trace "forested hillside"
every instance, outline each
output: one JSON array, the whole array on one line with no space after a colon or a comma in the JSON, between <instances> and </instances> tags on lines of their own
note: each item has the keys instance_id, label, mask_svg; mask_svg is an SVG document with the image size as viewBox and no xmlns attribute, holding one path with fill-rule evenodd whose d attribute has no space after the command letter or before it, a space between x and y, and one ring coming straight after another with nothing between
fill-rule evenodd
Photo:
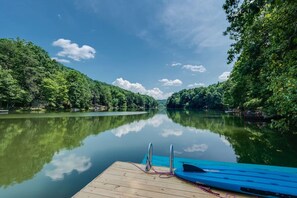
<instances>
[{"instance_id":1,"label":"forested hillside","mask_svg":"<svg viewBox=\"0 0 297 198\"><path fill-rule=\"evenodd\" d=\"M46 51L30 42L18 39L0 39L0 108L29 108L33 107L57 109L82 108L80 109L96 108L111 109L109 108L126 109L128 108L133 109L155 108L159 105L152 97L134 93L111 85L90 79L85 75L75 70L66 67L52 59L50 57Z\"/></svg>"},{"instance_id":2,"label":"forested hillside","mask_svg":"<svg viewBox=\"0 0 297 198\"><path fill-rule=\"evenodd\" d=\"M234 42L228 52L228 63L234 63L234 67L228 80L223 84L212 85L208 87L203 87L181 91L172 95L168 100L167 107L172 108L191 108L200 109L204 108L219 109L223 107L228 108L235 108L242 111L250 110L260 112L267 117L273 118L272 126L285 131L296 131L297 121L297 0L246 0L242 1L236 0L226 0L223 7L227 15L227 18L230 24L224 34L229 36Z\"/></svg>"},{"instance_id":3,"label":"forested hillside","mask_svg":"<svg viewBox=\"0 0 297 198\"><path fill-rule=\"evenodd\" d=\"M200 87L186 90L182 90L179 92L175 93L170 97L168 98L167 103L167 107L170 108L182 108L203 109L215 109L219 110L223 109L223 83L216 83L218 84L214 84L207 87Z\"/></svg>"},{"instance_id":4,"label":"forested hillside","mask_svg":"<svg viewBox=\"0 0 297 198\"><path fill-rule=\"evenodd\" d=\"M226 102L229 106L244 109L250 109L259 110L269 115L274 115L280 118L274 122L275 126L280 128L289 130L297 126L297 0L246 0L242 1L234 0L226 0L224 7L227 17L230 24L225 33L234 41L228 53L228 58L229 62L235 62L230 78L227 82L226 91Z\"/></svg>"}]
</instances>

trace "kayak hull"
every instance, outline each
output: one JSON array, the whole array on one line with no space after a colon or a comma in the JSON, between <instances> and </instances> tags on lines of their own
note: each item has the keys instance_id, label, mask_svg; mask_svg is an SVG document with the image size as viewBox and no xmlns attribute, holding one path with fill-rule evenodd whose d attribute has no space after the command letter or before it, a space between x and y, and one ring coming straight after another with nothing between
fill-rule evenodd
<instances>
[{"instance_id":1,"label":"kayak hull","mask_svg":"<svg viewBox=\"0 0 297 198\"><path fill-rule=\"evenodd\" d=\"M183 158L174 158L174 165L175 169L174 174L178 177L185 180L196 183L220 189L265 197L297 197L297 168L261 165L222 162L198 160ZM169 166L169 158L161 156L153 156L152 164L156 166ZM184 171L183 164L186 164L198 167L200 169L205 170L202 172L188 172Z\"/></svg>"}]
</instances>

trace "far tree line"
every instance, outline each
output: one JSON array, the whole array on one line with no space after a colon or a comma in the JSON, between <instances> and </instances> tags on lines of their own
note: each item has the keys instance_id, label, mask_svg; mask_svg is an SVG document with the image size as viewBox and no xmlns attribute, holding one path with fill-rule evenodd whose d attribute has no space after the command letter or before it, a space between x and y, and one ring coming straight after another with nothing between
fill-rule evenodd
<instances>
[{"instance_id":1,"label":"far tree line","mask_svg":"<svg viewBox=\"0 0 297 198\"><path fill-rule=\"evenodd\" d=\"M167 103L167 108L176 108L181 109L179 108L201 109L208 109L223 110L225 107L223 103L223 83L217 83L219 84L214 84L207 87L199 87L187 90L185 89L175 93L170 97L168 98Z\"/></svg>"}]
</instances>

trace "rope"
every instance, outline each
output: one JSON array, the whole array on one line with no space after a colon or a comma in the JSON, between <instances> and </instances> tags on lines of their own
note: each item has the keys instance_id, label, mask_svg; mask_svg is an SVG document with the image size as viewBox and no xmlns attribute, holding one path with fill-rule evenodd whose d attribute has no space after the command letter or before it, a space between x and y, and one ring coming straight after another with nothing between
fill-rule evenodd
<instances>
[{"instance_id":1,"label":"rope","mask_svg":"<svg viewBox=\"0 0 297 198\"><path fill-rule=\"evenodd\" d=\"M173 174L169 172L162 172L156 171L152 166L151 169L155 172L153 173L159 174L160 179L161 178L167 178L174 177L174 174ZM164 176L165 174L165 177Z\"/></svg>"},{"instance_id":2,"label":"rope","mask_svg":"<svg viewBox=\"0 0 297 198\"><path fill-rule=\"evenodd\" d=\"M174 175L169 172L161 172L157 171L152 167L150 168L154 171L152 172L147 172L137 165L131 162L128 162L133 165L143 172L147 174L156 175L164 175L171 176L169 175L173 176Z\"/></svg>"},{"instance_id":3,"label":"rope","mask_svg":"<svg viewBox=\"0 0 297 198\"><path fill-rule=\"evenodd\" d=\"M206 192L220 198L225 198L219 195L221 194L212 191L211 188L207 187L197 184L196 184L198 188L205 192Z\"/></svg>"},{"instance_id":4,"label":"rope","mask_svg":"<svg viewBox=\"0 0 297 198\"><path fill-rule=\"evenodd\" d=\"M168 178L175 177L175 175L169 172L162 172L156 171L151 165L151 168L153 172L147 172L137 165L132 162L128 162L143 172L147 174L154 175L159 175L160 178ZM212 191L210 187L207 187L199 184L195 184L197 187L198 188L203 191L213 195L220 198L225 198L232 197L236 198L236 195L233 195L228 193L227 192L225 197L223 197L218 193ZM192 185L194 184L190 182L182 179L184 181ZM165 175L166 177L163 176Z\"/></svg>"},{"instance_id":5,"label":"rope","mask_svg":"<svg viewBox=\"0 0 297 198\"><path fill-rule=\"evenodd\" d=\"M227 198L227 196L223 197L218 193L212 191L210 187L204 186L197 183L195 183L195 184L186 180L179 178L180 179L187 183L188 183L192 185L194 185L201 190L208 193L220 198ZM235 194L234 197L235 198L236 198ZM228 195L227 193L226 195Z\"/></svg>"}]
</instances>

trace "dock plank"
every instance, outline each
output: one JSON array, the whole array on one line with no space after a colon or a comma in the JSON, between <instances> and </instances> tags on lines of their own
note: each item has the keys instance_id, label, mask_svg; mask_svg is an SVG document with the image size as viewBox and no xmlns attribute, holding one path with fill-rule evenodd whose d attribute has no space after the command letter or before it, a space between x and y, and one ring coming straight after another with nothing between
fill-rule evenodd
<instances>
[{"instance_id":1,"label":"dock plank","mask_svg":"<svg viewBox=\"0 0 297 198\"><path fill-rule=\"evenodd\" d=\"M73 198L94 198L101 197L120 198L124 197L133 198L148 197L155 198L153 197L160 198L164 197L173 198L181 197L183 198L212 197L216 197L216 196L202 190L195 185L181 180L175 177L163 178L153 174L147 174L138 169L137 167L144 169L144 165L140 164L133 164L125 162L115 162L87 185L73 196ZM214 191L212 188L212 192L219 193L221 197L251 197L245 195L232 192L228 192L215 189ZM168 168L164 167L153 167L159 172L168 172Z\"/></svg>"}]
</instances>

